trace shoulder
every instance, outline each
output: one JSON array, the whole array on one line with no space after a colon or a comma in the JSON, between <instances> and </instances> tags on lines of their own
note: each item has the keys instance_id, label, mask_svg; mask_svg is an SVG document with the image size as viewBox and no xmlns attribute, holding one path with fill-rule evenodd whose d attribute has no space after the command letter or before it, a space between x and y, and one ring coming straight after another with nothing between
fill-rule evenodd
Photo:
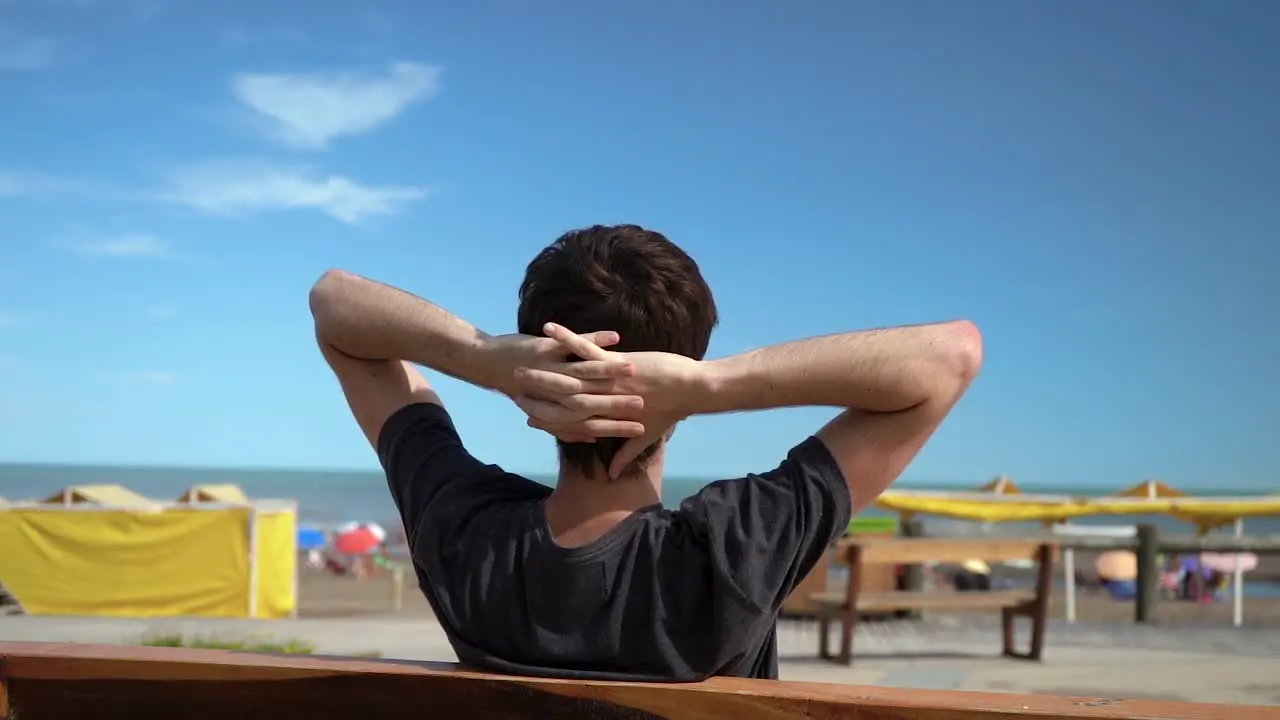
<instances>
[{"instance_id":1,"label":"shoulder","mask_svg":"<svg viewBox=\"0 0 1280 720\"><path fill-rule=\"evenodd\" d=\"M505 472L501 467L481 462L466 449L448 412L440 405L425 402L408 405L394 412L384 424L377 438L377 451L393 498L400 511L407 530L429 525L462 525L477 512L504 503L535 499L550 491L546 487L520 476ZM423 522L428 514L433 518L430 523Z\"/></svg>"},{"instance_id":2,"label":"shoulder","mask_svg":"<svg viewBox=\"0 0 1280 720\"><path fill-rule=\"evenodd\" d=\"M825 511L838 516L848 516L851 509L851 499L847 484L837 461L825 444L819 438L811 436L792 448L778 466L767 471L711 483L682 504L682 511L710 519L726 520L745 511L761 516L754 520L769 522L804 511Z\"/></svg>"},{"instance_id":3,"label":"shoulder","mask_svg":"<svg viewBox=\"0 0 1280 720\"><path fill-rule=\"evenodd\" d=\"M451 416L442 405L432 402L417 402L406 405L391 413L378 432L376 438L376 448L380 456L393 451L399 443L428 434L438 440L461 442Z\"/></svg>"},{"instance_id":4,"label":"shoulder","mask_svg":"<svg viewBox=\"0 0 1280 720\"><path fill-rule=\"evenodd\" d=\"M739 598L746 607L773 613L798 581L812 569L828 547L846 531L851 515L850 493L834 457L820 439L810 437L791 450L778 466L768 471L713 483L683 502L680 511L693 532L701 538L717 577L721 577L732 597Z\"/></svg>"}]
</instances>

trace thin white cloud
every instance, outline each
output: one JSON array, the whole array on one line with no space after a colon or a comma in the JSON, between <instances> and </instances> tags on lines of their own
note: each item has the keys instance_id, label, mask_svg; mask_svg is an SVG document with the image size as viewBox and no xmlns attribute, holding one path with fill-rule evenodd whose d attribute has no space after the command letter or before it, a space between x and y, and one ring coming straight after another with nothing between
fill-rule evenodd
<instances>
[{"instance_id":1,"label":"thin white cloud","mask_svg":"<svg viewBox=\"0 0 1280 720\"><path fill-rule=\"evenodd\" d=\"M347 224L358 225L372 216L393 215L430 194L429 188L419 185L373 185L308 166L277 165L254 161L233 160L208 162L180 168L160 187L148 190L103 187L75 179L0 169L0 200L7 198L65 197L108 202L161 202L185 206L211 215L238 216L290 210L316 210ZM178 252L164 241L144 234L110 238L94 236L55 240L55 246L88 255L146 257L174 260L195 260L190 254Z\"/></svg>"},{"instance_id":2,"label":"thin white cloud","mask_svg":"<svg viewBox=\"0 0 1280 720\"><path fill-rule=\"evenodd\" d=\"M54 39L43 35L29 32L22 28L4 21L3 13L0 13L0 71L12 71L17 72L42 70L54 64L58 59L60 47Z\"/></svg>"},{"instance_id":3,"label":"thin white cloud","mask_svg":"<svg viewBox=\"0 0 1280 720\"><path fill-rule=\"evenodd\" d=\"M177 377L174 373L166 371L139 371L120 373L119 378L120 382L127 385L139 385L157 387L164 387L173 385L177 383Z\"/></svg>"},{"instance_id":4,"label":"thin white cloud","mask_svg":"<svg viewBox=\"0 0 1280 720\"><path fill-rule=\"evenodd\" d=\"M37 71L49 67L55 63L57 56L57 46L53 40L43 37L24 37L0 29L0 70L9 71Z\"/></svg>"},{"instance_id":5,"label":"thin white cloud","mask_svg":"<svg viewBox=\"0 0 1280 720\"><path fill-rule=\"evenodd\" d=\"M409 62L388 64L385 73L374 74L351 71L300 73L248 73L235 76L232 81L232 92L238 100L258 115L264 131L269 137L296 149L319 150L326 149L333 140L365 133L389 121L412 104L432 98L440 92L439 67Z\"/></svg>"},{"instance_id":6,"label":"thin white cloud","mask_svg":"<svg viewBox=\"0 0 1280 720\"><path fill-rule=\"evenodd\" d=\"M176 316L178 312L177 308L169 304L163 303L150 306L147 310L147 314L150 318L158 320L163 320L172 318Z\"/></svg>"},{"instance_id":7,"label":"thin white cloud","mask_svg":"<svg viewBox=\"0 0 1280 720\"><path fill-rule=\"evenodd\" d=\"M11 313L0 311L0 330L7 330L18 329L26 326L27 322L25 318Z\"/></svg>"},{"instance_id":8,"label":"thin white cloud","mask_svg":"<svg viewBox=\"0 0 1280 720\"><path fill-rule=\"evenodd\" d=\"M347 224L358 224L372 216L395 214L408 204L425 198L429 191L425 187L386 185L365 185L344 176L324 173L305 167L276 166L249 162L218 162L191 167L176 174L171 187L159 195L161 199L211 214L233 216L285 210L316 210Z\"/></svg>"},{"instance_id":9,"label":"thin white cloud","mask_svg":"<svg viewBox=\"0 0 1280 720\"><path fill-rule=\"evenodd\" d=\"M72 11L101 10L134 23L141 23L149 21L178 4L173 0L35 0L37 4L53 9Z\"/></svg>"},{"instance_id":10,"label":"thin white cloud","mask_svg":"<svg viewBox=\"0 0 1280 720\"><path fill-rule=\"evenodd\" d=\"M155 235L143 234L125 234L108 237L92 237L87 239L71 240L62 239L54 241L56 246L90 257L176 261L190 261L192 257L179 251L168 241Z\"/></svg>"},{"instance_id":11,"label":"thin white cloud","mask_svg":"<svg viewBox=\"0 0 1280 720\"><path fill-rule=\"evenodd\" d=\"M300 28L290 26L250 27L239 25L231 25L222 28L216 32L216 39L219 45L226 49L238 49L250 46L268 45L276 47L284 45L297 45L309 41L309 35Z\"/></svg>"},{"instance_id":12,"label":"thin white cloud","mask_svg":"<svg viewBox=\"0 0 1280 720\"><path fill-rule=\"evenodd\" d=\"M91 184L41 173L36 173L0 168L0 198L9 197L30 197L64 195L76 195L86 197L109 197L112 193L106 193Z\"/></svg>"}]
</instances>

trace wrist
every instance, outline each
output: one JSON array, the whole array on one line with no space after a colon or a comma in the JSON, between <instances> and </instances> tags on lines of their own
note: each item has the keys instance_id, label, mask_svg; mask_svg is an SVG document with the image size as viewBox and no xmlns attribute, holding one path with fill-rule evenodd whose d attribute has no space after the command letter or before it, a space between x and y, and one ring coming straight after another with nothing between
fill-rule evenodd
<instances>
[{"instance_id":1,"label":"wrist","mask_svg":"<svg viewBox=\"0 0 1280 720\"><path fill-rule=\"evenodd\" d=\"M515 367L509 352L503 352L502 344L493 337L482 333L477 333L478 337L467 352L469 363L473 369L473 383L486 389L498 392L511 398L515 393Z\"/></svg>"},{"instance_id":2,"label":"wrist","mask_svg":"<svg viewBox=\"0 0 1280 720\"><path fill-rule=\"evenodd\" d=\"M746 396L752 385L754 363L751 356L747 354L698 363L698 372L694 387L689 394L691 403L696 406L691 414L711 414L731 412L751 408L751 402Z\"/></svg>"},{"instance_id":3,"label":"wrist","mask_svg":"<svg viewBox=\"0 0 1280 720\"><path fill-rule=\"evenodd\" d=\"M723 360L699 361L694 365L686 392L681 394L686 406L681 413L685 416L725 412L725 394L734 382L734 367Z\"/></svg>"}]
</instances>

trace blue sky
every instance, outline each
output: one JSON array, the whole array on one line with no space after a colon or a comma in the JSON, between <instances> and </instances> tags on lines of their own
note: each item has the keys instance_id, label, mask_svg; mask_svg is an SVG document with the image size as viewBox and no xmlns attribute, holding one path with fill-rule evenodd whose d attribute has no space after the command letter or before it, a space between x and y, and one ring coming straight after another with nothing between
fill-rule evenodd
<instances>
[{"instance_id":1,"label":"blue sky","mask_svg":"<svg viewBox=\"0 0 1280 720\"><path fill-rule=\"evenodd\" d=\"M1275 489L1280 457L1280 141L1279 4L1263 2L649 2L167 2L163 0L0 0L0 461L366 468L375 466L313 344L305 293L324 268L341 267L411 289L493 332L511 331L523 264L564 229L595 223L635 222L663 231L697 258L718 296L723 320L711 352L718 356L795 337L879 325L970 317L985 330L985 372L906 476L917 481L975 484L1003 471L1023 483L1121 486L1149 476L1188 486ZM796 410L691 420L672 442L670 472L721 476L768 468L833 411ZM505 400L446 379L437 383L475 453L514 470L550 471L555 451Z\"/></svg>"}]
</instances>

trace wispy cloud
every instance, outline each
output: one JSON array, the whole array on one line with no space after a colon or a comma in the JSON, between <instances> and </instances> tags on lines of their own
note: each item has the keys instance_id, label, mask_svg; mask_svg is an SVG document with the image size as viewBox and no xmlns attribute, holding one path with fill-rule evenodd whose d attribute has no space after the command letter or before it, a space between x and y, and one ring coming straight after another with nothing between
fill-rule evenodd
<instances>
[{"instance_id":1,"label":"wispy cloud","mask_svg":"<svg viewBox=\"0 0 1280 720\"><path fill-rule=\"evenodd\" d=\"M160 387L170 386L176 384L178 379L174 373L166 371L138 371L121 373L118 378L121 383L128 385Z\"/></svg>"},{"instance_id":2,"label":"wispy cloud","mask_svg":"<svg viewBox=\"0 0 1280 720\"><path fill-rule=\"evenodd\" d=\"M147 310L147 314L151 319L162 320L169 319L175 317L178 313L177 308L172 305L165 303L161 303L150 306Z\"/></svg>"},{"instance_id":3,"label":"wispy cloud","mask_svg":"<svg viewBox=\"0 0 1280 720\"><path fill-rule=\"evenodd\" d=\"M306 73L248 73L235 76L232 81L232 91L238 100L257 114L263 130L269 137L296 149L323 150L336 139L365 133L389 121L412 104L435 97L440 89L440 68L408 61L389 64L384 73L375 74L352 71Z\"/></svg>"},{"instance_id":4,"label":"wispy cloud","mask_svg":"<svg viewBox=\"0 0 1280 720\"><path fill-rule=\"evenodd\" d=\"M251 27L240 25L231 25L219 29L216 34L217 43L222 47L228 49L238 49L250 46L264 45L275 46L302 44L309 40L308 34L300 28L289 26Z\"/></svg>"},{"instance_id":5,"label":"wispy cloud","mask_svg":"<svg viewBox=\"0 0 1280 720\"><path fill-rule=\"evenodd\" d=\"M111 195L91 184L41 173L36 173L0 168L0 198L9 197L29 197L63 195L77 195L86 197Z\"/></svg>"},{"instance_id":6,"label":"wispy cloud","mask_svg":"<svg viewBox=\"0 0 1280 720\"><path fill-rule=\"evenodd\" d=\"M85 256L105 258L138 259L172 261L192 261L194 257L177 250L172 243L155 235L145 234L125 234L107 237L94 237L78 239L59 239L54 241L55 246L72 251Z\"/></svg>"},{"instance_id":7,"label":"wispy cloud","mask_svg":"<svg viewBox=\"0 0 1280 720\"><path fill-rule=\"evenodd\" d=\"M72 11L99 10L106 11L134 23L142 23L153 19L179 3L172 0L36 0L30 4L37 4L52 9Z\"/></svg>"},{"instance_id":8,"label":"wispy cloud","mask_svg":"<svg viewBox=\"0 0 1280 720\"><path fill-rule=\"evenodd\" d=\"M25 327L28 323L27 319L18 315L2 311L0 311L0 330L10 330Z\"/></svg>"},{"instance_id":9,"label":"wispy cloud","mask_svg":"<svg viewBox=\"0 0 1280 720\"><path fill-rule=\"evenodd\" d=\"M253 162L217 162L191 167L176 174L171 187L160 195L161 199L214 215L243 215L275 211L308 209L321 212L344 223L357 224L372 216L395 214L408 204L426 197L428 191L425 187L386 185L366 185L340 175L324 173L309 167L277 166Z\"/></svg>"},{"instance_id":10,"label":"wispy cloud","mask_svg":"<svg viewBox=\"0 0 1280 720\"><path fill-rule=\"evenodd\" d=\"M357 225L374 216L394 214L429 195L429 188L419 185L380 185L363 183L343 175L325 172L312 166L278 165L256 161L226 160L193 164L173 172L159 187L147 189L105 187L72 179L0 169L0 198L66 197L109 202L159 202L179 205L213 215L238 216L290 210L318 211L347 224ZM121 237L60 239L54 245L87 255L149 257L177 260L192 260L189 254L177 252L163 241L142 234Z\"/></svg>"},{"instance_id":11,"label":"wispy cloud","mask_svg":"<svg viewBox=\"0 0 1280 720\"><path fill-rule=\"evenodd\" d=\"M57 58L57 44L49 38L36 36L23 36L17 33L0 28L0 71L36 71L44 69L54 64Z\"/></svg>"}]
</instances>

